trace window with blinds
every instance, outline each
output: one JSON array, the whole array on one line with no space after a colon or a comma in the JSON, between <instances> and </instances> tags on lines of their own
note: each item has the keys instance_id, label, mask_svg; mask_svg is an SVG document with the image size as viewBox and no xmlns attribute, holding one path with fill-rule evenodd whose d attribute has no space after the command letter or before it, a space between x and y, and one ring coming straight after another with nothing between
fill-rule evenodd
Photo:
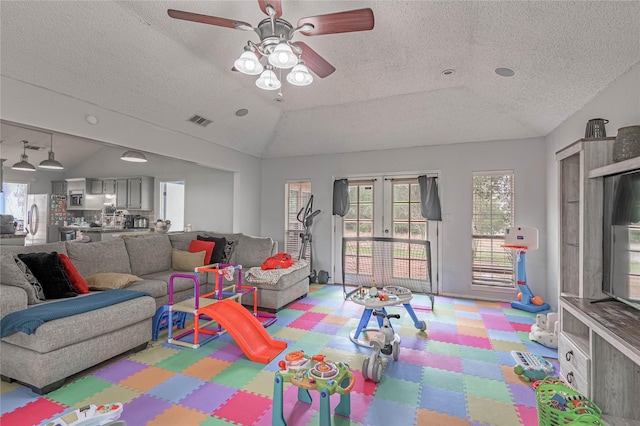
<instances>
[{"instance_id":1,"label":"window with blinds","mask_svg":"<svg viewBox=\"0 0 640 426\"><path fill-rule=\"evenodd\" d=\"M303 231L303 223L297 220L297 216L301 209L304 209L311 195L311 181L298 181L294 182L285 182L285 216L286 220L285 227L284 250L297 259L300 254L302 243L300 235ZM307 245L307 260L309 257L309 245Z\"/></svg>"},{"instance_id":2,"label":"window with blinds","mask_svg":"<svg viewBox=\"0 0 640 426\"><path fill-rule=\"evenodd\" d=\"M515 265L512 250L503 249L505 230L514 224L514 176L513 171L497 171L495 172L474 172L473 181L472 224L472 284L502 287L515 287Z\"/></svg>"}]
</instances>

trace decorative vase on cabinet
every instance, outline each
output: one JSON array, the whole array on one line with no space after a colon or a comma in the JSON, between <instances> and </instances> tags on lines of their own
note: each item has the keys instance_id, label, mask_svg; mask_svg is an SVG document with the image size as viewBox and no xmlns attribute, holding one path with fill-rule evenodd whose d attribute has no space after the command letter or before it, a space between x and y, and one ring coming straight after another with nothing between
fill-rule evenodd
<instances>
[{"instance_id":1,"label":"decorative vase on cabinet","mask_svg":"<svg viewBox=\"0 0 640 426\"><path fill-rule=\"evenodd\" d=\"M613 161L618 162L640 156L640 125L635 125L631 126L623 127L619 129L613 147Z\"/></svg>"}]
</instances>

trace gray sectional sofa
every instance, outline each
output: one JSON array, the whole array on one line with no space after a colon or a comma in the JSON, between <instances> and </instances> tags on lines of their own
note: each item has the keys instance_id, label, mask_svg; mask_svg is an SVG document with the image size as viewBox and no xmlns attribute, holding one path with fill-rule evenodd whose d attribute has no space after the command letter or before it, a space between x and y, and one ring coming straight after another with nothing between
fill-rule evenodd
<instances>
[{"instance_id":1,"label":"gray sectional sofa","mask_svg":"<svg viewBox=\"0 0 640 426\"><path fill-rule=\"evenodd\" d=\"M19 381L39 393L47 393L61 386L65 378L125 352L144 349L152 337L152 319L156 311L168 303L168 284L170 276L175 272L172 268L172 249L187 250L191 241L199 235L225 237L228 242L226 252L228 264L242 264L244 272L253 266L258 266L268 257L277 252L277 245L269 238L252 237L241 234L222 234L201 231L197 232L170 234L155 234L133 238L120 238L96 243L62 242L31 246L3 246L0 255L0 319L13 312L49 303L79 299L88 295L80 295L75 298L47 300L39 304L31 304L26 290L10 280L15 266L14 256L23 253L57 252L67 254L79 273L85 277L101 272L108 272L134 275L143 279L128 285L126 289L144 291L147 295L84 313L46 322L31 334L19 332L0 339L0 375L4 381ZM243 284L258 287L258 304L261 309L276 311L291 302L307 294L309 287L309 266L307 265L281 277L276 284ZM174 304L194 295L193 280L180 278L174 280ZM202 272L199 277L201 294L213 291L215 279ZM242 302L253 305L252 296L248 294Z\"/></svg>"}]
</instances>

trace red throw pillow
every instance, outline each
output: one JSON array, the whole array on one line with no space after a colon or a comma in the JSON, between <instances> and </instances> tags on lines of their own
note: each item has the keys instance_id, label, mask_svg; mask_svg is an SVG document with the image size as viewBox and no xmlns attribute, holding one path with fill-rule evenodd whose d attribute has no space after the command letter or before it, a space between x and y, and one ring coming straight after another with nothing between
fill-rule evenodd
<instances>
[{"instance_id":1,"label":"red throw pillow","mask_svg":"<svg viewBox=\"0 0 640 426\"><path fill-rule=\"evenodd\" d=\"M65 271L72 285L76 290L80 294L85 294L90 292L87 284L85 280L76 269L68 255L60 253L58 255L61 261Z\"/></svg>"},{"instance_id":2,"label":"red throw pillow","mask_svg":"<svg viewBox=\"0 0 640 426\"><path fill-rule=\"evenodd\" d=\"M215 242L206 241L198 240L191 240L190 245L188 251L193 253L201 251L205 251L205 260L206 264L210 264L214 263L212 257L215 245Z\"/></svg>"}]
</instances>

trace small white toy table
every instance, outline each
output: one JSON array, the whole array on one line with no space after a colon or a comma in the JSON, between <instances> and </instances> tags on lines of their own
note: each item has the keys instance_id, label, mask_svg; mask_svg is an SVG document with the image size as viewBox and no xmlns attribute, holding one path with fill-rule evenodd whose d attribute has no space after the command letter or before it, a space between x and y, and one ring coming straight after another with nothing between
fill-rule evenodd
<instances>
[{"instance_id":1,"label":"small white toy table","mask_svg":"<svg viewBox=\"0 0 640 426\"><path fill-rule=\"evenodd\" d=\"M361 346L370 347L369 342L359 337L361 333L369 331L379 331L375 328L365 328L370 320L373 310L378 310L387 315L386 306L396 306L402 304L410 315L416 328L422 331L426 330L426 322L418 319L410 303L413 296L411 291L403 287L391 286L385 286L380 293L388 296L388 299L382 300L377 296L371 296L367 293L363 294L359 292L353 293L350 297L351 301L365 307L360 321L357 328L350 333L350 339L355 343ZM377 316L378 326L382 328L383 319Z\"/></svg>"}]
</instances>

